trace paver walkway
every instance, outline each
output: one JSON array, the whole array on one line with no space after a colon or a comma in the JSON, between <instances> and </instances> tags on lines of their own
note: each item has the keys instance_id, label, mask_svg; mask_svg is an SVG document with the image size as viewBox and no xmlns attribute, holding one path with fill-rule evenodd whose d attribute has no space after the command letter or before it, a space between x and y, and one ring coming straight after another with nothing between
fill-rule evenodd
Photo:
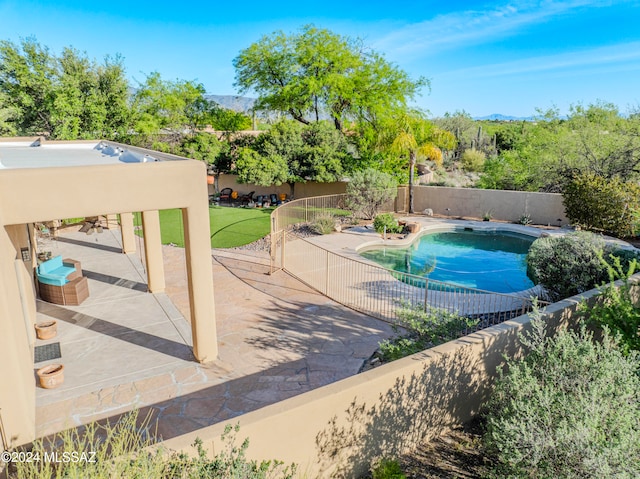
<instances>
[{"instance_id":1,"label":"paver walkway","mask_svg":"<svg viewBox=\"0 0 640 479\"><path fill-rule=\"evenodd\" d=\"M166 294L144 293L145 276L138 256L119 254L119 231L107 229L104 234L91 237L75 232L63 233L54 253L81 260L83 269L89 272L91 297L79 307L59 307L38 301L39 320L58 318L62 327L59 337L66 374L65 385L55 390L37 389L37 411L38 435L45 435L62 428L117 415L136 406L158 418L158 433L164 438L175 437L356 374L364 362L375 350L379 341L393 334L389 325L348 309L317 293L283 272L268 276L268 258L262 253L213 249L212 258L218 337L220 349L219 360L202 366L191 357L188 317L188 299L183 249L169 246L163 248L167 286ZM87 379L98 372L97 380Z\"/></svg>"}]
</instances>

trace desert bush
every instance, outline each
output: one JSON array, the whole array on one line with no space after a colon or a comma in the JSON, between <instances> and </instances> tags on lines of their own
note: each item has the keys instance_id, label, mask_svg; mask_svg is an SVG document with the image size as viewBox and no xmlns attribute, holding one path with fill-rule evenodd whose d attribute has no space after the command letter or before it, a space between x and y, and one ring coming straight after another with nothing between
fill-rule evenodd
<instances>
[{"instance_id":1,"label":"desert bush","mask_svg":"<svg viewBox=\"0 0 640 479\"><path fill-rule=\"evenodd\" d=\"M544 324L541 320L534 320L532 332L520 338L523 344L531 352L522 360L507 360L506 367L502 369L487 408L487 426L484 440L496 477L539 478L601 478L608 477L631 478L640 476L640 362L636 353L625 358L606 331L601 342L595 342L591 334L584 327L578 332L563 331L552 337L545 337Z\"/></svg>"},{"instance_id":2,"label":"desert bush","mask_svg":"<svg viewBox=\"0 0 640 479\"><path fill-rule=\"evenodd\" d=\"M622 269L628 269L632 261L638 259L638 251L622 249L614 245L606 245L602 238L590 232L578 231L570 234L540 238L533 242L527 256L528 274L535 283L544 286L551 300L555 301L587 291L608 281L610 268L618 261Z\"/></svg>"},{"instance_id":3,"label":"desert bush","mask_svg":"<svg viewBox=\"0 0 640 479\"><path fill-rule=\"evenodd\" d=\"M357 171L353 173L346 189L347 196L346 201L347 208L357 215L360 215L366 219L373 219L382 206L396 196L397 192L397 183L395 179L392 175L379 171L373 168L368 168L361 171Z\"/></svg>"},{"instance_id":4,"label":"desert bush","mask_svg":"<svg viewBox=\"0 0 640 479\"><path fill-rule=\"evenodd\" d=\"M336 218L332 215L323 215L315 218L311 223L310 227L315 233L324 235L332 233L335 229Z\"/></svg>"},{"instance_id":5,"label":"desert bush","mask_svg":"<svg viewBox=\"0 0 640 479\"><path fill-rule=\"evenodd\" d=\"M465 171L469 171L480 172L484 170L484 166L486 158L486 156L484 152L472 148L464 151L461 158L462 167Z\"/></svg>"},{"instance_id":6,"label":"desert bush","mask_svg":"<svg viewBox=\"0 0 640 479\"><path fill-rule=\"evenodd\" d=\"M390 213L382 213L384 214L377 215L374 220L373 225L376 232L381 233L385 232L385 227L387 233L400 233L403 228L399 224L396 218Z\"/></svg>"},{"instance_id":7,"label":"desert bush","mask_svg":"<svg viewBox=\"0 0 640 479\"><path fill-rule=\"evenodd\" d=\"M460 337L468 329L477 325L478 321L463 317L443 309L431 308L425 311L421 305L411 304L405 301L401 303L396 312L399 321L393 327L397 334L401 329L408 332L394 338L379 343L379 348L383 361L393 361Z\"/></svg>"},{"instance_id":8,"label":"desert bush","mask_svg":"<svg viewBox=\"0 0 640 479\"><path fill-rule=\"evenodd\" d=\"M587 229L607 232L619 237L631 237L637 235L640 230L640 186L634 181L624 181L616 177L612 178L607 178L591 173L584 173L571 178L563 188L563 201L567 216L573 223L578 224Z\"/></svg>"},{"instance_id":9,"label":"desert bush","mask_svg":"<svg viewBox=\"0 0 640 479\"><path fill-rule=\"evenodd\" d=\"M589 307L581 306L581 312L589 322L608 329L614 337L623 353L628 355L632 350L640 351L640 309L635 305L631 295L631 286L628 279L636 270L637 262L634 257L625 268L620 257L612 256L612 264L608 268L610 283L602 288L600 301ZM618 287L613 284L616 279L624 279L624 284Z\"/></svg>"},{"instance_id":10,"label":"desert bush","mask_svg":"<svg viewBox=\"0 0 640 479\"><path fill-rule=\"evenodd\" d=\"M577 232L559 236L546 237L537 239L530 248L527 257L528 272L532 280L537 284L541 284L547 291L551 300L555 301L589 290L605 281L607 277L606 268L602 261L605 244L601 238L589 232Z\"/></svg>"},{"instance_id":11,"label":"desert bush","mask_svg":"<svg viewBox=\"0 0 640 479\"><path fill-rule=\"evenodd\" d=\"M256 461L245 458L249 444L248 438L237 446L236 437L239 427L227 426L222 437L224 448L210 459L200 440L195 441L197 457L190 457L186 454L167 451L161 447L151 447L155 441L153 435L149 434L150 426L148 419L138 422L138 412L134 411L125 415L115 424L105 424L91 423L84 428L67 430L47 439L38 439L31 445L30 456L39 460L12 463L9 472L9 479L52 479L57 478L86 479L140 478L175 479L180 478L201 479L290 479L295 475L296 465L285 466L279 461Z\"/></svg>"}]
</instances>

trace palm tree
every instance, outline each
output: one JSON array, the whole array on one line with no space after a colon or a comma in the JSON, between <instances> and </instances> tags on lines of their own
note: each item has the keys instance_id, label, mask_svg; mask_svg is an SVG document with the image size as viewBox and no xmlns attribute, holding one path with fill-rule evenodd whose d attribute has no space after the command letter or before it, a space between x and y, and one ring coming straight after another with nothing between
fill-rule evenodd
<instances>
[{"instance_id":1,"label":"palm tree","mask_svg":"<svg viewBox=\"0 0 640 479\"><path fill-rule=\"evenodd\" d=\"M409 213L414 213L414 174L418 156L422 156L435 162L439 167L443 163L442 149L451 149L455 148L457 141L453 134L436 126L424 118L420 112L402 112L394 121L393 134L390 150L399 154L408 154L409 162Z\"/></svg>"}]
</instances>

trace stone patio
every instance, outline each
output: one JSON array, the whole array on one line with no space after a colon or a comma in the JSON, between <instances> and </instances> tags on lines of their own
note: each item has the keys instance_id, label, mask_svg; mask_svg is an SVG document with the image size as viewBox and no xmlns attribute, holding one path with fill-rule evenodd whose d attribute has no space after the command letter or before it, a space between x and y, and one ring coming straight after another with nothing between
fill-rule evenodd
<instances>
[{"instance_id":1,"label":"stone patio","mask_svg":"<svg viewBox=\"0 0 640 479\"><path fill-rule=\"evenodd\" d=\"M188 299L183 248L164 246L166 293L146 293L146 275L139 255L121 254L119 229L89 236L72 230L63 232L51 244L52 254L79 260L89 281L90 297L80 306L60 306L38 301L38 321L58 319L58 336L50 341L36 341L36 345L59 342L63 358L35 364L34 370L47 364L59 362L65 366L65 382L60 388L48 390L37 387L36 400L37 434L43 436L64 428L118 415L135 407L158 420L158 433L166 439L198 429L356 374L377 347L378 342L393 333L389 325L348 309L322 296L283 272L269 275L268 257L265 253L214 249L211 258L214 281L218 338L220 351L218 360L206 365L197 364L191 353L191 334L188 319Z\"/></svg>"}]
</instances>

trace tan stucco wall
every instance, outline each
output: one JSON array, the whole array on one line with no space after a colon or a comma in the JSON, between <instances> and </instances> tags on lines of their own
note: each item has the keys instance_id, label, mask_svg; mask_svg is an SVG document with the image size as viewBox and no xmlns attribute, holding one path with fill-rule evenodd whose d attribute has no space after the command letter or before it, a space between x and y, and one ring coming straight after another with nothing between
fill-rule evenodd
<instances>
[{"instance_id":1,"label":"tan stucco wall","mask_svg":"<svg viewBox=\"0 0 640 479\"><path fill-rule=\"evenodd\" d=\"M434 213L444 215L481 218L485 213L490 212L493 219L516 222L525 214L530 214L534 224L566 225L569 221L566 217L561 194L480 189L425 186L414 186L414 212L419 213L428 208L432 209ZM403 202L398 202L401 211L407 211L408 191ZM400 187L403 191L403 198L407 187Z\"/></svg>"},{"instance_id":2,"label":"tan stucco wall","mask_svg":"<svg viewBox=\"0 0 640 479\"><path fill-rule=\"evenodd\" d=\"M242 194L247 194L252 191L255 191L255 195L276 194L285 193L289 198L291 194L291 188L289 184L284 184L277 186L264 187L251 184L243 184L237 182L237 175L225 174L219 176L219 190L228 187ZM307 182L305 183L295 183L295 197L296 199L314 196L345 193L347 182L316 183L318 182ZM209 185L209 194L214 194L214 185Z\"/></svg>"},{"instance_id":3,"label":"tan stucco wall","mask_svg":"<svg viewBox=\"0 0 640 479\"><path fill-rule=\"evenodd\" d=\"M467 422L476 414L481 403L487 398L493 380L505 354L516 355L522 353L517 338L518 334L530 328L530 316L526 315L434 348L426 352L411 356L233 419L231 423L240 425L239 439L250 438L248 456L258 459L278 459L288 463L295 462L300 466L299 477L312 478L356 478L367 471L373 459L380 456L394 456L413 447L423 439L439 435L447 429ZM218 452L221 447L219 438L226 424L222 423L165 441L163 445L171 449L194 450L190 446L197 436ZM550 305L544 314L551 333L559 327L575 326L578 296ZM597 289L582 295L590 302L594 301Z\"/></svg>"},{"instance_id":4,"label":"tan stucco wall","mask_svg":"<svg viewBox=\"0 0 640 479\"><path fill-rule=\"evenodd\" d=\"M5 431L8 444L0 444L0 450L30 441L35 430L35 395L33 361L33 324L35 317L35 304L33 287L30 278L30 265L22 261L20 252L25 236L20 230L26 230L26 226L18 227L2 227L3 214L0 209L0 372L2 372L2 385L0 385L0 418ZM30 303L25 305L23 301Z\"/></svg>"}]
</instances>

